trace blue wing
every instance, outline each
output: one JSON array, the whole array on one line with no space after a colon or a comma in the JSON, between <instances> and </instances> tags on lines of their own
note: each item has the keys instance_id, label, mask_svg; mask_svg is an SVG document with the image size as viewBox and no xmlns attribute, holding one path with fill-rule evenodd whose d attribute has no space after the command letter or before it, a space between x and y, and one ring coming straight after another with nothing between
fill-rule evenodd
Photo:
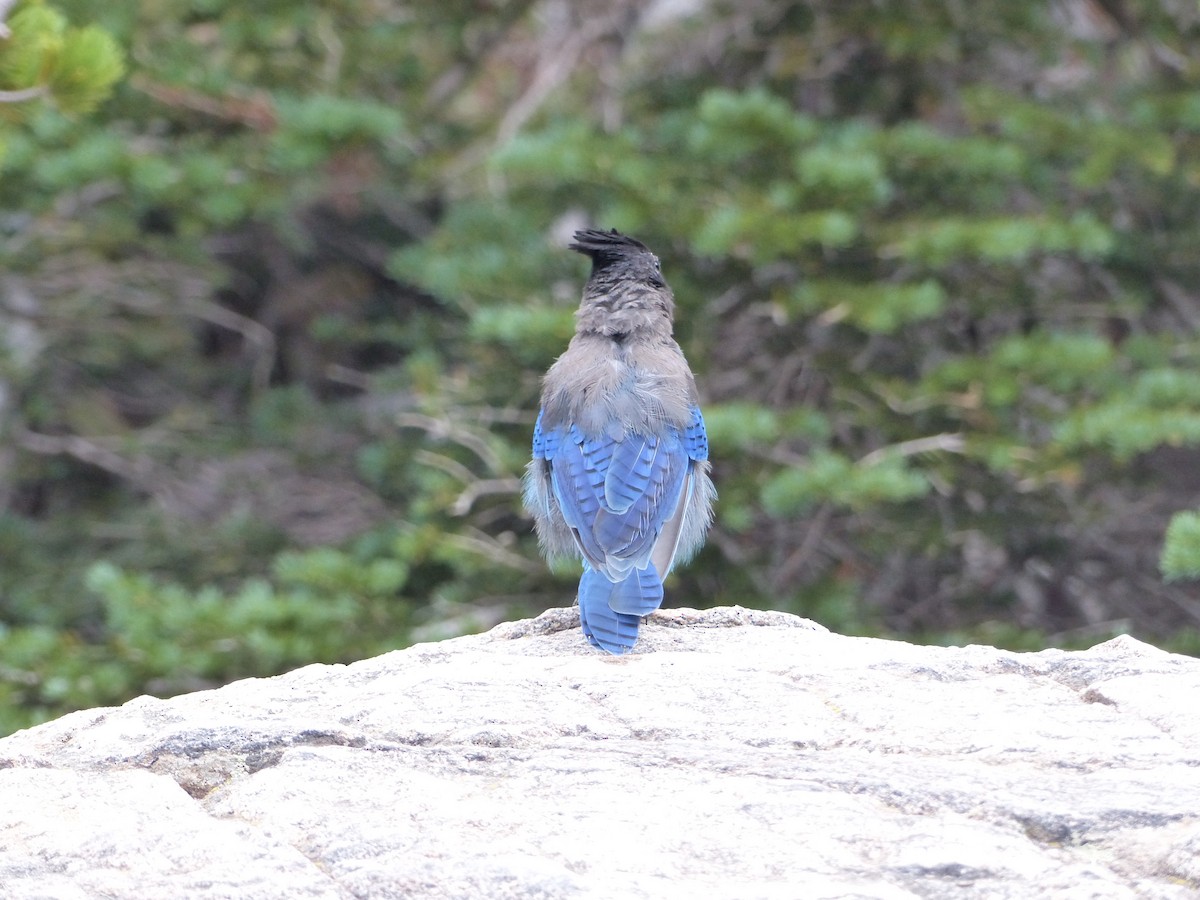
<instances>
[{"instance_id":1,"label":"blue wing","mask_svg":"<svg viewBox=\"0 0 1200 900\"><path fill-rule=\"evenodd\" d=\"M607 435L589 438L574 425L544 429L540 414L533 439L533 457L547 461L553 497L586 562L579 594L584 631L589 640L611 653L626 652L636 639L638 617L656 610L662 601L662 579L670 569L693 487L695 463L707 458L707 438L699 408L693 408L691 421L682 431L671 426L654 435L627 434L619 440Z\"/></svg>"},{"instance_id":2,"label":"blue wing","mask_svg":"<svg viewBox=\"0 0 1200 900\"><path fill-rule=\"evenodd\" d=\"M691 410L691 420L683 433L683 445L690 459L697 462L708 460L708 440L704 420L699 407L693 406Z\"/></svg>"},{"instance_id":3,"label":"blue wing","mask_svg":"<svg viewBox=\"0 0 1200 900\"><path fill-rule=\"evenodd\" d=\"M677 432L672 429L662 436L628 435L619 441L606 436L588 439L574 426L569 428L551 460L551 483L558 505L589 565L614 581L622 580L631 570L646 568L666 521L677 508L690 467L690 461Z\"/></svg>"}]
</instances>

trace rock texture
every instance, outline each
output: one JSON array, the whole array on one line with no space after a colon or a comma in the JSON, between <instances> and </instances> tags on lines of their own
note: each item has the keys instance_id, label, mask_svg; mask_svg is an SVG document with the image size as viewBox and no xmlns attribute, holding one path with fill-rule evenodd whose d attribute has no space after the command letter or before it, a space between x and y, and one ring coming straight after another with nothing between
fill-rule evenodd
<instances>
[{"instance_id":1,"label":"rock texture","mask_svg":"<svg viewBox=\"0 0 1200 900\"><path fill-rule=\"evenodd\" d=\"M732 609L664 611L651 618L634 655L612 659L586 648L572 610L557 610L477 636L418 646L348 666L318 666L167 700L142 697L118 709L84 711L0 740L0 884L7 900L98 898L915 898L1191 898L1200 892L1200 665L1123 637L1082 652L1011 653L986 647L939 648L835 635L794 616Z\"/></svg>"}]
</instances>

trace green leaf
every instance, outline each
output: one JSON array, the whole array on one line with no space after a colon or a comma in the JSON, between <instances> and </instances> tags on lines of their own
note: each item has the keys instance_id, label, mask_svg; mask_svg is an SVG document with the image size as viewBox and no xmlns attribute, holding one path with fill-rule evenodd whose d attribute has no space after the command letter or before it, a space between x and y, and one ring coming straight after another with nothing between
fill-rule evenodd
<instances>
[{"instance_id":1,"label":"green leaf","mask_svg":"<svg viewBox=\"0 0 1200 900\"><path fill-rule=\"evenodd\" d=\"M51 7L35 4L24 6L8 19L9 37L0 42L0 87L11 90L27 88L44 84L52 72L62 48L67 25L65 17Z\"/></svg>"},{"instance_id":2,"label":"green leaf","mask_svg":"<svg viewBox=\"0 0 1200 900\"><path fill-rule=\"evenodd\" d=\"M790 310L806 315L821 313L835 320L849 320L867 332L890 333L909 323L931 318L942 312L946 302L945 292L937 281L930 278L910 285L885 282L856 283L840 279L819 279L801 282L783 300Z\"/></svg>"},{"instance_id":3,"label":"green leaf","mask_svg":"<svg viewBox=\"0 0 1200 900\"><path fill-rule=\"evenodd\" d=\"M58 105L64 112L77 114L89 112L109 95L113 86L124 74L123 56L114 39L99 27L90 26L67 32L60 51L47 81Z\"/></svg>"},{"instance_id":4,"label":"green leaf","mask_svg":"<svg viewBox=\"0 0 1200 900\"><path fill-rule=\"evenodd\" d=\"M471 315L469 334L475 340L500 342L520 358L529 362L545 364L563 351L574 331L573 310L558 308L532 307L505 304L480 308Z\"/></svg>"},{"instance_id":5,"label":"green leaf","mask_svg":"<svg viewBox=\"0 0 1200 900\"><path fill-rule=\"evenodd\" d=\"M690 152L718 164L733 164L764 152L779 153L798 147L816 135L818 125L808 117L796 113L786 101L761 89L738 92L715 89L703 94L698 105L695 124L688 138Z\"/></svg>"},{"instance_id":6,"label":"green leaf","mask_svg":"<svg viewBox=\"0 0 1200 900\"><path fill-rule=\"evenodd\" d=\"M875 504L902 502L922 496L929 491L929 482L923 474L908 467L904 459L897 457L885 457L875 464L866 466L857 464L843 456L827 451L817 451L812 454L805 465L781 471L772 477L762 486L761 497L764 508L771 515L778 518L805 513L819 503L828 502L853 509L862 509Z\"/></svg>"},{"instance_id":7,"label":"green leaf","mask_svg":"<svg viewBox=\"0 0 1200 900\"><path fill-rule=\"evenodd\" d=\"M1173 516L1166 532L1162 554L1160 560L1160 568L1166 578L1170 580L1195 579L1200 577L1200 512L1188 511L1178 513Z\"/></svg>"},{"instance_id":8,"label":"green leaf","mask_svg":"<svg viewBox=\"0 0 1200 900\"><path fill-rule=\"evenodd\" d=\"M1089 214L1079 214L1065 221L1045 216L1010 216L979 220L949 217L927 222L908 222L895 229L896 239L886 251L901 258L934 266L943 266L960 259L975 259L996 263L1023 263L1036 254L1074 253L1084 258L1102 257L1111 251L1115 242L1112 232Z\"/></svg>"},{"instance_id":9,"label":"green leaf","mask_svg":"<svg viewBox=\"0 0 1200 900\"><path fill-rule=\"evenodd\" d=\"M778 439L782 433L783 424L778 413L766 407L747 403L728 403L705 407L704 414L706 430L715 454L758 445L768 445Z\"/></svg>"}]
</instances>

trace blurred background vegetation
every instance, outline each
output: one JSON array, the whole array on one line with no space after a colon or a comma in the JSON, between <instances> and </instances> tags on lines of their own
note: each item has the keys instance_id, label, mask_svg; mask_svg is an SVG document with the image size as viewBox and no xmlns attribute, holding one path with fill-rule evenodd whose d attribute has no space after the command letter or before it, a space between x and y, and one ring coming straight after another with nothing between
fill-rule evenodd
<instances>
[{"instance_id":1,"label":"blurred background vegetation","mask_svg":"<svg viewBox=\"0 0 1200 900\"><path fill-rule=\"evenodd\" d=\"M654 247L678 296L678 336L699 375L720 493L717 523L704 553L668 585L668 606L746 605L791 610L845 633L1014 647L1085 646L1124 631L1184 653L1200 644L1200 6L1147 0L810 0L618 0L600 5L564 0L345 0L323 3L154 0L110 4L1 2L10 32L0 47L0 734L70 710L270 674L313 661L345 661L571 603L575 574L543 565L518 496L541 374L566 344L587 263L563 247L575 227L620 227Z\"/></svg>"}]
</instances>

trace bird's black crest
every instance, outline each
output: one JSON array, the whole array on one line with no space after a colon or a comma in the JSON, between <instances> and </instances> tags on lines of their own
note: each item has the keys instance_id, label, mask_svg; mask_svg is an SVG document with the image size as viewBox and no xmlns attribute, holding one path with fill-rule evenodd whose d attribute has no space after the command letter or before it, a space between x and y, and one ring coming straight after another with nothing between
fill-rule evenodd
<instances>
[{"instance_id":1,"label":"bird's black crest","mask_svg":"<svg viewBox=\"0 0 1200 900\"><path fill-rule=\"evenodd\" d=\"M625 260L642 253L650 253L649 249L642 243L634 238L620 233L615 229L608 231L590 229L575 232L574 241L569 248L592 258L595 269L602 269L611 264Z\"/></svg>"}]
</instances>

